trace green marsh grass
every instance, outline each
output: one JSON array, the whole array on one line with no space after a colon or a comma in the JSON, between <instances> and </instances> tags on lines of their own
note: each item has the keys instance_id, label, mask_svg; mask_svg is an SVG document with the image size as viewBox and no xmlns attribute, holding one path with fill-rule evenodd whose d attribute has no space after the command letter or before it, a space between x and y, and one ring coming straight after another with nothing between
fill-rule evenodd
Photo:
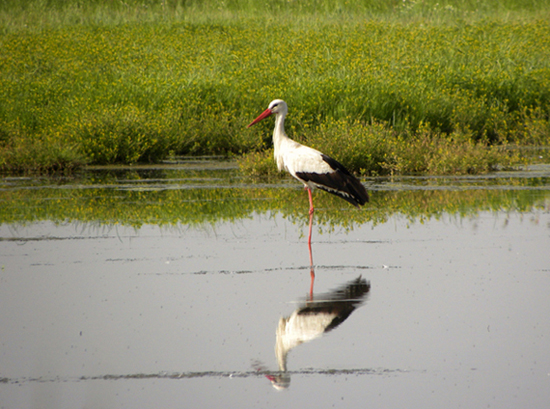
<instances>
[{"instance_id":1,"label":"green marsh grass","mask_svg":"<svg viewBox=\"0 0 550 409\"><path fill-rule=\"evenodd\" d=\"M549 146L550 50L550 4L545 1L348 1L326 0L265 2L260 0L206 1L106 1L0 0L0 168L6 171L47 171L68 170L86 164L157 162L173 155L243 155L242 168L248 175L269 173L270 120L248 131L245 126L275 98L283 98L289 103L288 132L291 137L332 154L353 170L364 174L407 173L477 173L521 163L521 155L509 146L523 145Z\"/></svg>"}]
</instances>

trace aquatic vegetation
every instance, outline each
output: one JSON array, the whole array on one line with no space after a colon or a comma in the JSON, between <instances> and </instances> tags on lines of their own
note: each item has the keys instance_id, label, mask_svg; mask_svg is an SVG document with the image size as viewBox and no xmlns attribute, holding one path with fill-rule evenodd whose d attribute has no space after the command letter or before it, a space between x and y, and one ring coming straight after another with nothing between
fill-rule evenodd
<instances>
[{"instance_id":1,"label":"aquatic vegetation","mask_svg":"<svg viewBox=\"0 0 550 409\"><path fill-rule=\"evenodd\" d=\"M43 221L51 221L56 223L77 222L97 226L125 225L138 228L146 224L168 227L175 226L197 227L250 218L255 214L263 214L269 217L279 214L297 224L304 226L308 223L308 197L297 183L290 181L291 185L281 186L281 179L265 180L260 183L243 179L235 168L222 167L218 170L196 171L188 169L118 169L87 172L77 178L4 179L0 188L0 224L20 225ZM532 212L536 209L548 209L549 190L539 187L548 185L548 177L513 178L503 175L498 178L475 178L465 177L410 179L395 181L390 178L371 178L367 180L367 187L371 193L371 200L363 209L358 210L334 196L319 192L314 193L316 203L315 224L320 231L329 231L335 228L353 229L355 225L383 223L396 214L414 223L448 214L457 217L474 217L481 211ZM507 188L498 188L499 184Z\"/></svg>"},{"instance_id":2,"label":"aquatic vegetation","mask_svg":"<svg viewBox=\"0 0 550 409\"><path fill-rule=\"evenodd\" d=\"M247 131L244 126L274 97L284 98L289 104L288 133L302 142L333 152L348 167L363 174L406 173L475 173L515 164L520 158L494 146L533 144L550 146L549 119L550 83L550 29L547 5L520 6L518 2L484 2L437 3L428 1L372 2L349 1L272 2L265 12L256 1L229 1L220 12L218 2L152 2L150 6L130 1L128 7L97 1L79 9L80 3L49 2L49 6L31 1L7 3L0 20L0 169L46 171L92 164L156 162L175 154L253 155L243 160L243 169L253 174L264 173L266 160L263 153L270 145L271 129L269 123ZM48 150L49 154L38 162L33 154L15 154L36 144ZM50 7L50 13L39 19L40 7ZM516 19L501 10L517 10ZM288 18L294 10L300 18ZM37 24L25 26L25 18Z\"/></svg>"}]
</instances>

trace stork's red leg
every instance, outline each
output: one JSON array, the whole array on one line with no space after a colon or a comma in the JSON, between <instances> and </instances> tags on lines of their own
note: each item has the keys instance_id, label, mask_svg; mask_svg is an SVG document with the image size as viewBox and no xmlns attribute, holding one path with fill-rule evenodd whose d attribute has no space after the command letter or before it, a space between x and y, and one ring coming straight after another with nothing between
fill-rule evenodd
<instances>
[{"instance_id":1,"label":"stork's red leg","mask_svg":"<svg viewBox=\"0 0 550 409\"><path fill-rule=\"evenodd\" d=\"M312 193L310 188L306 186L308 193L310 205L309 214L310 215L309 226L308 244L311 248L312 225L313 217L314 210L312 198Z\"/></svg>"},{"instance_id":2,"label":"stork's red leg","mask_svg":"<svg viewBox=\"0 0 550 409\"><path fill-rule=\"evenodd\" d=\"M312 197L312 192L310 188L308 187L306 187L306 188L308 192L309 202L310 204L309 213L311 216L314 212L314 209Z\"/></svg>"}]
</instances>

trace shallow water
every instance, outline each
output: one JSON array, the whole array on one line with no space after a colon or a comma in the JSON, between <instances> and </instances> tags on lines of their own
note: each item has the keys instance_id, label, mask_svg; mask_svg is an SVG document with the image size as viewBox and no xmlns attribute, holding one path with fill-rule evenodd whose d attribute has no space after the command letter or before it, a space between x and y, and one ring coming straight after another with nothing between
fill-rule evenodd
<instances>
[{"instance_id":1,"label":"shallow water","mask_svg":"<svg viewBox=\"0 0 550 409\"><path fill-rule=\"evenodd\" d=\"M1 215L0 236L0 406L4 408L311 407L456 408L460 407L545 408L550 400L550 296L550 168L542 166L526 171L475 177L437 178L382 178L365 180L373 200L361 211L318 191L313 196L318 204L313 238L314 284L312 297L307 243L307 195L291 180L255 181L240 178L231 163L204 161L157 167L93 170L72 179L3 178L0 190ZM337 292L361 276L362 291ZM318 329L330 322L337 326L324 334ZM278 328L287 321L286 333Z\"/></svg>"}]
</instances>

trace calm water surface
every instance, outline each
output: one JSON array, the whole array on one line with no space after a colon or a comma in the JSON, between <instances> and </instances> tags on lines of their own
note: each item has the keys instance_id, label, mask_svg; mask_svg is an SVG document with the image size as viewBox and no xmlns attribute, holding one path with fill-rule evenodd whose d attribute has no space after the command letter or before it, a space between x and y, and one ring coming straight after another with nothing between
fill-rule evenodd
<instances>
[{"instance_id":1,"label":"calm water surface","mask_svg":"<svg viewBox=\"0 0 550 409\"><path fill-rule=\"evenodd\" d=\"M316 275L312 295L307 243L307 195L292 180L256 181L240 178L232 163L203 161L154 168L91 170L73 179L4 178L0 185L0 408L244 408L248 407L497 408L547 408L550 397L550 167L540 166L524 172L499 173L480 177L372 179L364 180L372 194L372 202L360 211L322 192L314 192L317 208L312 248Z\"/></svg>"}]
</instances>

